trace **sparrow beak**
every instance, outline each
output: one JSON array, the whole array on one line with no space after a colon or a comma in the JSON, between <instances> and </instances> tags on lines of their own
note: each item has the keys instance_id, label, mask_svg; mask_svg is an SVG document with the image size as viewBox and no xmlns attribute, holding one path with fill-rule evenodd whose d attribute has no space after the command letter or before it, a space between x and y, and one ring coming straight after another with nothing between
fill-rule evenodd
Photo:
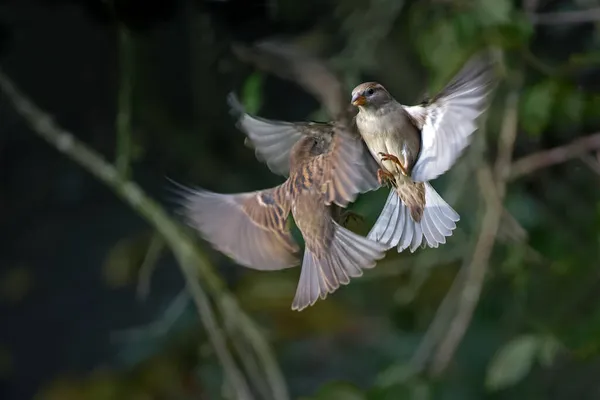
<instances>
[{"instance_id":1,"label":"sparrow beak","mask_svg":"<svg viewBox=\"0 0 600 400\"><path fill-rule=\"evenodd\" d=\"M365 96L359 93L355 93L357 94L353 95L351 103L355 106L360 106L365 104L366 103L366 99Z\"/></svg>"}]
</instances>

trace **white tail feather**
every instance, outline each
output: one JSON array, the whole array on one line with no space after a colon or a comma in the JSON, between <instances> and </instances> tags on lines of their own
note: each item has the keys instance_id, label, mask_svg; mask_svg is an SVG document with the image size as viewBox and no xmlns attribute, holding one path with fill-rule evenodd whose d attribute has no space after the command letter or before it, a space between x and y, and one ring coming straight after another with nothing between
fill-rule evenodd
<instances>
[{"instance_id":1,"label":"white tail feather","mask_svg":"<svg viewBox=\"0 0 600 400\"><path fill-rule=\"evenodd\" d=\"M446 237L451 236L460 218L458 214L451 206L447 204L429 183L425 183L425 206L421 222L415 222L412 218L409 210L397 194L395 190L391 190L381 213L367 237L367 238L386 245L388 249L397 246L398 253L408 248L413 252L420 246L435 248L446 242Z\"/></svg>"}]
</instances>

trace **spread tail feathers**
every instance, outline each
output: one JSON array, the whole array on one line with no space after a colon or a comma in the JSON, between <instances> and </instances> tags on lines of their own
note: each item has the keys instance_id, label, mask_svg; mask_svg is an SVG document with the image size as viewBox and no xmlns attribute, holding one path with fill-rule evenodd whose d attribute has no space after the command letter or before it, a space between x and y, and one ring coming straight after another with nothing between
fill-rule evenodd
<instances>
[{"instance_id":1,"label":"spread tail feathers","mask_svg":"<svg viewBox=\"0 0 600 400\"><path fill-rule=\"evenodd\" d=\"M381 213L367 237L372 240L385 244L390 248L397 246L398 253L408 248L413 252L420 246L436 248L446 242L446 237L451 236L460 218L458 214L451 206L447 204L429 183L425 183L425 207L420 222L415 222L408 207L401 200L395 190L391 190Z\"/></svg>"},{"instance_id":2,"label":"spread tail feathers","mask_svg":"<svg viewBox=\"0 0 600 400\"><path fill-rule=\"evenodd\" d=\"M376 265L376 261L384 257L387 249L385 245L371 241L344 228L332 220L335 231L331 244L321 257L307 247L305 250L303 263L299 282L294 300L291 309L299 311L314 304L319 298L325 299L329 293L333 293L339 286L348 284L351 278L358 277L363 274L363 269L370 269Z\"/></svg>"}]
</instances>

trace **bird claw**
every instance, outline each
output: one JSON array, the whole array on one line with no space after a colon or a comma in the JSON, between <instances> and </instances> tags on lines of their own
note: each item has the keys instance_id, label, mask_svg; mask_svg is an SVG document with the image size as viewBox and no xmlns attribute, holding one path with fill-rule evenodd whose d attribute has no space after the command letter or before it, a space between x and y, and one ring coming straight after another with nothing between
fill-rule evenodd
<instances>
[{"instance_id":1,"label":"bird claw","mask_svg":"<svg viewBox=\"0 0 600 400\"><path fill-rule=\"evenodd\" d=\"M389 172L382 169L378 169L377 173L377 177L378 181L381 186L388 186L389 183L393 183L394 181L394 175Z\"/></svg>"},{"instance_id":2,"label":"bird claw","mask_svg":"<svg viewBox=\"0 0 600 400\"><path fill-rule=\"evenodd\" d=\"M407 170L406 169L398 158L397 156L391 154L380 152L379 151L379 156L381 156L381 161L391 161L395 163L399 168L402 173L406 176L408 176Z\"/></svg>"},{"instance_id":3,"label":"bird claw","mask_svg":"<svg viewBox=\"0 0 600 400\"><path fill-rule=\"evenodd\" d=\"M356 222L360 222L364 221L364 217L361 215L355 212L349 210L345 210L341 213L340 218L340 225L346 227L350 220L354 220Z\"/></svg>"}]
</instances>

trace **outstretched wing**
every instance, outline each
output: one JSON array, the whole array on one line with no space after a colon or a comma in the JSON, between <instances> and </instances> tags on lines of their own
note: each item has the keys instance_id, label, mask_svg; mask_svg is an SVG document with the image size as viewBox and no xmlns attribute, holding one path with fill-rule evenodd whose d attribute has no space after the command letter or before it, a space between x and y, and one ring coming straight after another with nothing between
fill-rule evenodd
<instances>
[{"instance_id":1,"label":"outstretched wing","mask_svg":"<svg viewBox=\"0 0 600 400\"><path fill-rule=\"evenodd\" d=\"M322 171L321 188L325 196L326 204L334 203L340 206L344 207L355 200L358 194L378 189L380 185L377 179L377 173L378 167L377 163L372 157L359 135L354 134L355 127L342 124L334 124L331 129L333 129L333 137L328 147L324 148L321 154L317 154L310 160L308 169L315 171Z\"/></svg>"},{"instance_id":2,"label":"outstretched wing","mask_svg":"<svg viewBox=\"0 0 600 400\"><path fill-rule=\"evenodd\" d=\"M491 92L495 86L494 73L494 62L488 53L482 53L473 58L464 66L447 87L427 104L409 107L405 109L417 127L421 129L422 145L420 154L411 174L413 180L423 182L432 180L447 171L456 161L471 141L472 135L477 129L477 118L487 109Z\"/></svg>"},{"instance_id":3,"label":"outstretched wing","mask_svg":"<svg viewBox=\"0 0 600 400\"><path fill-rule=\"evenodd\" d=\"M242 105L234 94L230 93L228 97L228 102L231 108L231 112L237 119L237 127L244 132L254 148L257 158L261 161L266 163L271 171L275 173L286 177L289 176L290 162L290 155L292 147L304 136L310 131L310 127L315 123L305 122L289 122L270 120L250 115L246 113Z\"/></svg>"},{"instance_id":4,"label":"outstretched wing","mask_svg":"<svg viewBox=\"0 0 600 400\"><path fill-rule=\"evenodd\" d=\"M299 264L298 252L299 248L286 225L286 221L290 210L290 204L284 185L270 189L242 194L220 194L201 189L182 188L181 195L183 207L181 211L187 223L199 232L203 238L209 242L217 249L230 257L241 265L258 270L275 270L292 267Z\"/></svg>"}]
</instances>

